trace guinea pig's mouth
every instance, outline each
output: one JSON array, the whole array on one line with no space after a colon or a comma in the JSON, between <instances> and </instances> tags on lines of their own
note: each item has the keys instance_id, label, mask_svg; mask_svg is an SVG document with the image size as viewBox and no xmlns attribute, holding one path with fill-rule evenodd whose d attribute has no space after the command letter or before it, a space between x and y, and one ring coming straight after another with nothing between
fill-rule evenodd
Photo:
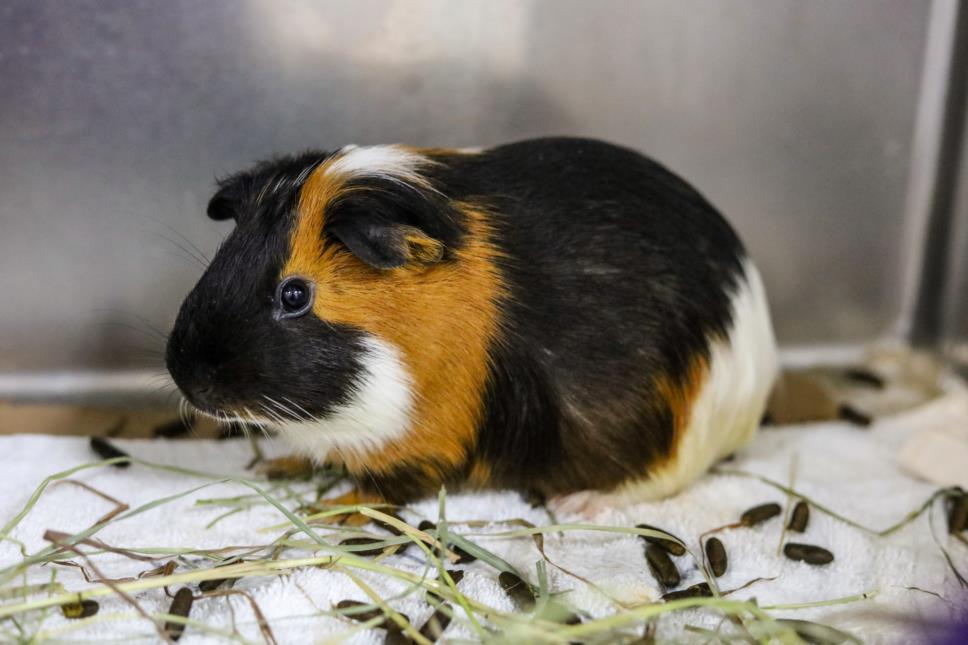
<instances>
[{"instance_id":1,"label":"guinea pig's mouth","mask_svg":"<svg viewBox=\"0 0 968 645\"><path fill-rule=\"evenodd\" d=\"M238 424L263 428L278 424L277 421L255 413L244 405L240 409L220 408L204 405L200 405L182 396L180 403L180 413L184 416L188 412L208 417L224 425Z\"/></svg>"},{"instance_id":2,"label":"guinea pig's mouth","mask_svg":"<svg viewBox=\"0 0 968 645\"><path fill-rule=\"evenodd\" d=\"M262 428L283 426L295 422L315 421L314 416L303 407L289 398L278 394L274 397L264 394L255 393L248 396L227 393L226 388L216 387L210 384L195 385L189 382L187 385L175 381L180 396L179 411L184 419L194 415L211 418L221 425L238 425Z\"/></svg>"}]
</instances>

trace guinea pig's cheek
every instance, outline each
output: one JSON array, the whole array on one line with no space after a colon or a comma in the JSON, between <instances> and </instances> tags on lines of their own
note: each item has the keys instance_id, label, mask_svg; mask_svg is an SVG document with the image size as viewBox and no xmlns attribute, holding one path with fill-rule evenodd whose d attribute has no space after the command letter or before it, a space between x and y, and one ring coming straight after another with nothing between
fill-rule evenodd
<instances>
[{"instance_id":1,"label":"guinea pig's cheek","mask_svg":"<svg viewBox=\"0 0 968 645\"><path fill-rule=\"evenodd\" d=\"M414 396L412 380L402 360L400 351L392 344L367 334L361 341L357 357L361 368L350 389L351 393L346 401L334 407L331 412L314 421L289 423L280 428L280 432L294 447L318 460L323 459L334 448L364 454L378 450L388 443L404 436L410 430Z\"/></svg>"}]
</instances>

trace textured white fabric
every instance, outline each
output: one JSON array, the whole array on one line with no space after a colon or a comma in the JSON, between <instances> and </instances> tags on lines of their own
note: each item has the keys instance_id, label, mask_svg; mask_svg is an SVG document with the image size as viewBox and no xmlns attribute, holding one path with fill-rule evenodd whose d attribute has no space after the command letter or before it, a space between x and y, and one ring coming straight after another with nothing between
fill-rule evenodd
<instances>
[{"instance_id":1,"label":"textured white fabric","mask_svg":"<svg viewBox=\"0 0 968 645\"><path fill-rule=\"evenodd\" d=\"M968 569L968 548L947 536L941 505L889 539L874 537L813 510L807 534L788 538L827 547L837 556L833 564L821 568L790 561L777 553L782 523L778 518L752 529L731 529L720 534L730 557L729 571L719 580L722 590L736 588L756 577L777 577L735 593L736 598L756 597L761 605L808 602L878 590L873 600L812 609L777 611L776 615L820 621L848 630L868 642L911 642L902 618L920 615L931 619L951 613L959 589L931 534L930 525L957 565ZM835 422L765 430L727 466L786 482L795 456L797 463L795 487L814 500L874 529L888 526L922 503L936 488L905 473L895 464L898 447L919 428L968 424L968 394L955 387L947 395L911 411L879 421L867 430ZM97 537L114 546L214 547L265 543L279 533L259 530L285 520L278 511L264 504L226 518L209 530L204 525L227 509L193 505L193 500L252 492L236 484L221 483L103 530ZM312 615L346 598L366 600L365 594L343 574L308 567L280 577L243 579L236 586L255 597L280 644L320 641L354 627L350 620ZM597 522L616 525L653 524L680 536L694 548L701 532L735 521L744 509L763 502L786 502L784 494L754 479L710 474L675 498L605 512ZM546 553L555 563L588 578L625 602L648 602L659 594L645 564L640 538L607 533L573 532L546 536ZM0 517L4 522L19 510L44 476L95 459L83 438L15 435L0 437L0 472L3 478ZM451 494L447 510L454 527L532 576L539 555L531 539L493 539L480 534L515 528L500 521L519 517L539 525L550 522L544 510L532 508L514 493ZM47 544L41 538L46 529L74 532L87 528L112 505L73 485L53 485L11 535L33 553ZM242 476L251 454L247 441L117 441L118 446L149 461ZM74 477L133 506L195 487L205 480L134 466L126 469L105 468L80 472ZM100 615L125 614L125 619L95 621L83 629L64 632L62 638L95 641L153 642L158 638L149 624L118 599L103 598ZM249 606L241 596L197 601L191 617L230 632L233 624L249 643L262 641ZM563 598L597 618L616 611L609 600L577 580L549 566L552 590L570 592ZM511 609L490 568L479 562L467 565L461 591L499 609ZM695 610L662 617L659 634L690 639L677 632L686 624L714 627L719 621ZM105 576L134 575L153 566L111 555L96 560ZM420 625L431 612L419 593L392 604ZM69 624L55 609L40 625L35 618L19 621L27 634ZM425 500L402 513L410 522L437 518L437 500ZM169 601L159 589L135 595L148 611L166 611ZM359 575L384 596L405 590L405 585L363 573ZM73 591L88 586L74 569L59 568L57 579ZM413 549L386 562L421 572L424 566ZM676 559L687 585L700 581L700 574L687 556ZM0 567L21 559L17 544L0 543ZM181 643L225 642L189 626ZM355 633L351 643L382 642L384 631ZM486 529L461 527L460 520L493 520ZM459 621L446 634L454 638L471 634ZM48 582L49 568L34 574L28 582ZM271 453L282 446L265 442ZM941 594L941 599L912 587Z\"/></svg>"}]
</instances>

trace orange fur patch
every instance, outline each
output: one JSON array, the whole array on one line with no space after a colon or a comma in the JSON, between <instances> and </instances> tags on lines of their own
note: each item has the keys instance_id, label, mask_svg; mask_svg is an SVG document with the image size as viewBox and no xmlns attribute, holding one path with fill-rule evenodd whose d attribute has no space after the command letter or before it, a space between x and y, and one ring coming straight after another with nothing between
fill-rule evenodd
<instances>
[{"instance_id":1,"label":"orange fur patch","mask_svg":"<svg viewBox=\"0 0 968 645\"><path fill-rule=\"evenodd\" d=\"M491 245L486 213L468 204L458 205L467 218L467 237L452 261L435 264L419 262L440 256L433 240L409 239L416 261L398 269L382 271L370 267L338 245L324 245L322 233L328 204L340 193L344 178L326 172L331 163L323 163L311 173L301 192L297 224L292 236L290 257L280 277L302 274L316 282L315 315L323 320L352 325L396 346L411 379L414 398L411 429L408 434L367 455L342 454L350 473L386 473L402 463L423 464L423 476L438 483L441 473L434 472L434 461L459 468L476 439L488 369L487 349L496 332L502 285L495 263L496 249Z\"/></svg>"},{"instance_id":2,"label":"orange fur patch","mask_svg":"<svg viewBox=\"0 0 968 645\"><path fill-rule=\"evenodd\" d=\"M686 374L683 379L676 381L667 375L657 378L655 390L656 395L668 405L673 417L673 435L670 452L666 461L671 463L676 457L679 445L689 426L692 408L708 376L709 371L708 362L703 356L695 356L690 360Z\"/></svg>"},{"instance_id":3,"label":"orange fur patch","mask_svg":"<svg viewBox=\"0 0 968 645\"><path fill-rule=\"evenodd\" d=\"M472 488L485 488L492 480L492 469L487 463L480 461L474 461L467 478L467 484Z\"/></svg>"}]
</instances>

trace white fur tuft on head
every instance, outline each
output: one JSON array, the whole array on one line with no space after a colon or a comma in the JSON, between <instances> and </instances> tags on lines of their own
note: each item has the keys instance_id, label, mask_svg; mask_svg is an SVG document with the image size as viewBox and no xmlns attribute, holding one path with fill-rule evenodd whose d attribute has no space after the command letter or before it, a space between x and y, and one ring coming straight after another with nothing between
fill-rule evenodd
<instances>
[{"instance_id":1,"label":"white fur tuft on head","mask_svg":"<svg viewBox=\"0 0 968 645\"><path fill-rule=\"evenodd\" d=\"M428 187L428 180L420 173L420 169L435 162L423 155L399 145L384 145L360 147L352 145L342 147L332 161L327 162L325 171L326 175L341 176L346 178L365 177L373 177L408 183L422 187Z\"/></svg>"}]
</instances>

